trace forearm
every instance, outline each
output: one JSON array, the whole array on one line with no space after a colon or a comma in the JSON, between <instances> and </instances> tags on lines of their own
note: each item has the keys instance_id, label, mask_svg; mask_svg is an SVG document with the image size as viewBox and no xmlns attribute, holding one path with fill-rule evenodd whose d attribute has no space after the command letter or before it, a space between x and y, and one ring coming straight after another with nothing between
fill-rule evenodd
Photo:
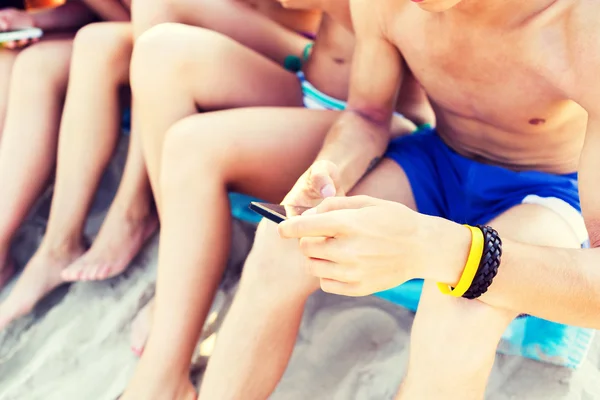
<instances>
[{"instance_id":1,"label":"forearm","mask_svg":"<svg viewBox=\"0 0 600 400\"><path fill-rule=\"evenodd\" d=\"M114 21L121 22L130 21L130 11L125 7L121 1L117 0L80 0L83 2L103 21Z\"/></svg>"},{"instance_id":2,"label":"forearm","mask_svg":"<svg viewBox=\"0 0 600 400\"><path fill-rule=\"evenodd\" d=\"M325 160L330 161L336 165L340 173L341 188L347 193L363 176L369 170L379 161L386 149L390 138L389 128L386 124L379 125L354 112L346 110L333 126L326 138L322 149L318 156L316 161Z\"/></svg>"},{"instance_id":3,"label":"forearm","mask_svg":"<svg viewBox=\"0 0 600 400\"><path fill-rule=\"evenodd\" d=\"M77 1L70 1L58 7L34 12L32 14L35 26L46 32L75 30L92 21L95 19L95 15L84 3Z\"/></svg>"},{"instance_id":4,"label":"forearm","mask_svg":"<svg viewBox=\"0 0 600 400\"><path fill-rule=\"evenodd\" d=\"M491 305L526 313L557 322L600 329L600 249L563 249L528 245L504 239L502 262L499 272L488 293L480 299Z\"/></svg>"},{"instance_id":5,"label":"forearm","mask_svg":"<svg viewBox=\"0 0 600 400\"><path fill-rule=\"evenodd\" d=\"M503 237L503 253L498 273L489 289L479 300L494 307L507 309L566 324L600 329L600 248L592 249L571 249L539 246L522 243ZM464 260L448 257L455 261L449 269L447 264L442 271L437 266L436 278L431 273L429 277L453 286L457 284L464 267ZM454 230L443 233L448 243L452 242L452 247L459 249L461 254L466 253L470 242L470 236L459 235L461 227L455 224ZM454 238L458 238L465 243L453 243Z\"/></svg>"}]
</instances>

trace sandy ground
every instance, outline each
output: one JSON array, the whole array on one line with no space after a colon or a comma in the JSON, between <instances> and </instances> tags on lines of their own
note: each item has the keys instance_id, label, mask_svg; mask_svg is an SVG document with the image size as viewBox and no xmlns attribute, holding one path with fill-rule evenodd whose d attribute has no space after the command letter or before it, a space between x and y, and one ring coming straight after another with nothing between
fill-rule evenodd
<instances>
[{"instance_id":1,"label":"sandy ground","mask_svg":"<svg viewBox=\"0 0 600 400\"><path fill-rule=\"evenodd\" d=\"M31 315L16 322L0 335L0 400L114 400L121 393L136 363L136 358L129 350L129 330L132 319L153 293L156 268L157 240L156 236L124 275L105 282L72 284L59 289L39 305ZM272 398L276 400L312 399L373 400L392 399L406 367L408 336L413 317L411 313L376 298L350 299L318 293L309 300L294 354L284 378ZM600 342L597 338L585 364L576 372L515 357L498 356L489 387L488 399L512 399L540 400L565 399L600 399ZM46 196L17 239L15 251L19 261L23 263L35 248L44 228L48 205ZM231 288L247 250L253 229L236 222L234 249L221 293L232 295ZM119 162L107 173L87 230L93 237L118 179ZM0 292L0 298L4 298L11 286Z\"/></svg>"}]
</instances>

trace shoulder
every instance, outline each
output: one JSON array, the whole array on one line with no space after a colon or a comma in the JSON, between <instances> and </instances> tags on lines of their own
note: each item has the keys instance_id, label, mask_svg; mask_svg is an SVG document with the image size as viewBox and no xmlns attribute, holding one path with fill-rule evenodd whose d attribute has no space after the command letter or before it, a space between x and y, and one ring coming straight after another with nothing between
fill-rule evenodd
<instances>
[{"instance_id":1,"label":"shoulder","mask_svg":"<svg viewBox=\"0 0 600 400\"><path fill-rule=\"evenodd\" d=\"M388 33L394 25L395 21L404 14L406 9L410 4L410 0L350 0L352 17L355 28L364 32L374 33L386 37Z\"/></svg>"},{"instance_id":2,"label":"shoulder","mask_svg":"<svg viewBox=\"0 0 600 400\"><path fill-rule=\"evenodd\" d=\"M567 17L566 29L567 45L569 49L568 53L571 58L572 71L576 77L573 90L574 100L578 101L585 109L589 105L600 104L600 80L597 76L600 72L600 22L598 16L600 16L600 1L594 0L576 0L573 8Z\"/></svg>"}]
</instances>

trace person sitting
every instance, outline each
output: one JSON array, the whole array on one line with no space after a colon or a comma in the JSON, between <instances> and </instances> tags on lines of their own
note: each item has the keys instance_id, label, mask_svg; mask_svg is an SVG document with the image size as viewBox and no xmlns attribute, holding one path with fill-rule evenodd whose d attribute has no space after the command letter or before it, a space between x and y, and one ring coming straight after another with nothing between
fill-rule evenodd
<instances>
[{"instance_id":1,"label":"person sitting","mask_svg":"<svg viewBox=\"0 0 600 400\"><path fill-rule=\"evenodd\" d=\"M346 106L354 42L347 0L294 2L296 7L317 5L325 12L311 54L297 73L291 72L221 35L196 28L177 25L157 26L140 37L136 44L132 65L133 92L144 152L161 220L158 274L154 314L149 339L133 378L121 399L180 399L196 397L188 376L189 363L224 268L229 250L231 222L227 192L234 191L278 202L302 170L306 169L322 144L328 129ZM415 124L433 123L433 115L425 96L414 79L407 75L396 110L405 116L396 115L395 135L408 134L416 129ZM255 107L219 111L225 95L232 92L240 94ZM157 57L168 61L159 64L150 62ZM229 108L244 105L239 101L228 104ZM175 53L173 43L179 44Z\"/></svg>"}]
</instances>

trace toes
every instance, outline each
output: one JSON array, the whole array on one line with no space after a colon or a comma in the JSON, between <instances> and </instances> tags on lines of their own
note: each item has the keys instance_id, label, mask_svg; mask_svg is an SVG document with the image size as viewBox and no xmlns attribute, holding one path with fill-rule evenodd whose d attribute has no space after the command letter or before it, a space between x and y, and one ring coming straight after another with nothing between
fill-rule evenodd
<instances>
[{"instance_id":1,"label":"toes","mask_svg":"<svg viewBox=\"0 0 600 400\"><path fill-rule=\"evenodd\" d=\"M97 270L96 279L101 280L107 279L111 273L112 271L111 267L107 265L103 266Z\"/></svg>"},{"instance_id":2,"label":"toes","mask_svg":"<svg viewBox=\"0 0 600 400\"><path fill-rule=\"evenodd\" d=\"M77 262L72 264L61 272L61 277L66 281L77 281L82 280L82 277L85 265L81 262Z\"/></svg>"}]
</instances>

